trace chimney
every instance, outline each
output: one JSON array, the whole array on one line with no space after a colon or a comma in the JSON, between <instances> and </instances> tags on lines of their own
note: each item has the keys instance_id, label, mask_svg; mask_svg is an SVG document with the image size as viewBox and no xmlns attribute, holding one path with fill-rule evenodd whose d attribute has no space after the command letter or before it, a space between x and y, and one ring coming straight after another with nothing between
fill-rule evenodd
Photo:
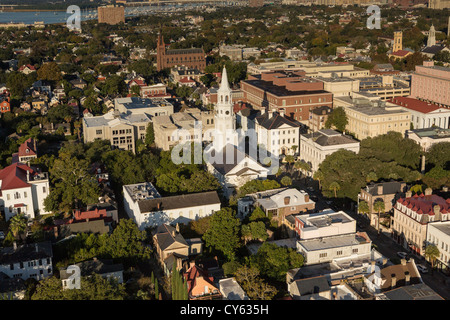
<instances>
[{"instance_id":1,"label":"chimney","mask_svg":"<svg viewBox=\"0 0 450 320\"><path fill-rule=\"evenodd\" d=\"M396 276L395 274L391 274L391 288L395 288L396 286Z\"/></svg>"},{"instance_id":2,"label":"chimney","mask_svg":"<svg viewBox=\"0 0 450 320\"><path fill-rule=\"evenodd\" d=\"M401 265L406 266L406 259L401 259Z\"/></svg>"},{"instance_id":3,"label":"chimney","mask_svg":"<svg viewBox=\"0 0 450 320\"><path fill-rule=\"evenodd\" d=\"M388 260L386 259L388 258L383 258L382 263L383 267L384 266L386 265Z\"/></svg>"},{"instance_id":4,"label":"chimney","mask_svg":"<svg viewBox=\"0 0 450 320\"><path fill-rule=\"evenodd\" d=\"M440 206L437 204L433 206L433 209L435 216L439 216L440 214Z\"/></svg>"},{"instance_id":5,"label":"chimney","mask_svg":"<svg viewBox=\"0 0 450 320\"><path fill-rule=\"evenodd\" d=\"M284 108L280 108L279 111L281 116L284 117L285 115L285 109Z\"/></svg>"},{"instance_id":6,"label":"chimney","mask_svg":"<svg viewBox=\"0 0 450 320\"><path fill-rule=\"evenodd\" d=\"M407 191L405 194L406 199L407 198L411 198L412 194L412 192L411 191Z\"/></svg>"},{"instance_id":7,"label":"chimney","mask_svg":"<svg viewBox=\"0 0 450 320\"><path fill-rule=\"evenodd\" d=\"M180 227L178 222L176 225L176 232L179 233L180 231Z\"/></svg>"},{"instance_id":8,"label":"chimney","mask_svg":"<svg viewBox=\"0 0 450 320\"><path fill-rule=\"evenodd\" d=\"M309 202L309 194L306 194L304 197L304 201L307 202Z\"/></svg>"},{"instance_id":9,"label":"chimney","mask_svg":"<svg viewBox=\"0 0 450 320\"><path fill-rule=\"evenodd\" d=\"M377 193L378 195L382 195L383 193L383 185L381 184L377 186Z\"/></svg>"},{"instance_id":10,"label":"chimney","mask_svg":"<svg viewBox=\"0 0 450 320\"><path fill-rule=\"evenodd\" d=\"M157 210L160 210L161 206L161 202L157 202Z\"/></svg>"},{"instance_id":11,"label":"chimney","mask_svg":"<svg viewBox=\"0 0 450 320\"><path fill-rule=\"evenodd\" d=\"M405 271L405 284L408 285L410 284L410 275L409 271Z\"/></svg>"},{"instance_id":12,"label":"chimney","mask_svg":"<svg viewBox=\"0 0 450 320\"><path fill-rule=\"evenodd\" d=\"M425 189L425 196L431 196L432 194L432 189L428 187L428 188Z\"/></svg>"},{"instance_id":13,"label":"chimney","mask_svg":"<svg viewBox=\"0 0 450 320\"><path fill-rule=\"evenodd\" d=\"M285 205L289 205L290 201L290 197L288 196L284 198L284 203Z\"/></svg>"}]
</instances>

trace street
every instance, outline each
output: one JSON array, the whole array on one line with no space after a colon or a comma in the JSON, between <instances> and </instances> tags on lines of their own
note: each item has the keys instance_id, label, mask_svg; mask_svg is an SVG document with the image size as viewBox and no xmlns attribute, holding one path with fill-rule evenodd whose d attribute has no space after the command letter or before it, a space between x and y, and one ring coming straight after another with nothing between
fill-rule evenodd
<instances>
[{"instance_id":1,"label":"street","mask_svg":"<svg viewBox=\"0 0 450 320\"><path fill-rule=\"evenodd\" d=\"M397 256L397 252L407 252L408 250L397 244L394 240L382 233L379 236L376 229L370 226L367 220L361 216L349 210L343 210L357 221L357 231L363 231L367 233L378 251L387 258L392 259L401 259ZM424 265L428 268L429 272L425 274L421 273L422 281L431 288L443 298L446 300L450 300L450 278L444 275L437 270L431 271L431 266L423 257L419 257L415 255L411 255L416 264L420 264ZM298 179L293 181L293 186L306 191L313 197L316 202L316 210L321 211L326 208L333 207L333 203L330 203L330 200L324 198L318 188L318 182L313 180L305 181L307 179ZM336 211L339 208L332 208Z\"/></svg>"}]
</instances>

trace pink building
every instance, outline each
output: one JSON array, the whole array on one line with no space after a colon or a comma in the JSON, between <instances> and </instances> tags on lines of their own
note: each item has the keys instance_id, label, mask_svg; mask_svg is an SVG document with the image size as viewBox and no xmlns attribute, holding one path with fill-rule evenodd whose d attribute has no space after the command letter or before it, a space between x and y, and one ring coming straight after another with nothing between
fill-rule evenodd
<instances>
[{"instance_id":1,"label":"pink building","mask_svg":"<svg viewBox=\"0 0 450 320\"><path fill-rule=\"evenodd\" d=\"M411 85L411 97L423 100L427 100L450 108L450 68L435 66L433 61L424 61L423 66L416 66L415 72L412 76Z\"/></svg>"}]
</instances>

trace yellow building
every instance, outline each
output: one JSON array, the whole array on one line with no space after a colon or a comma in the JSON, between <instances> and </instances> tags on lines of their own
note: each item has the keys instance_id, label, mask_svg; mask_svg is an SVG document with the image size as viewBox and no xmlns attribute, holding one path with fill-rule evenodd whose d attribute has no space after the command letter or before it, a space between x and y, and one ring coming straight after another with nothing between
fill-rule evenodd
<instances>
[{"instance_id":1,"label":"yellow building","mask_svg":"<svg viewBox=\"0 0 450 320\"><path fill-rule=\"evenodd\" d=\"M348 123L345 130L355 135L357 139L362 140L368 137L373 137L384 134L390 131L400 132L403 135L410 127L410 121L411 117L410 113L397 106L393 106L382 101L372 101L368 104L358 105L350 107L344 108L348 119Z\"/></svg>"}]
</instances>

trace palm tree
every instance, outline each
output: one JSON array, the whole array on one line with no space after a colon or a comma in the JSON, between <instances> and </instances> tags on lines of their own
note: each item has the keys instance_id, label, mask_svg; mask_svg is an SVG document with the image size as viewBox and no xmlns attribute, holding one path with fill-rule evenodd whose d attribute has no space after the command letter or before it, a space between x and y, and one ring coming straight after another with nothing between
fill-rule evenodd
<instances>
[{"instance_id":1,"label":"palm tree","mask_svg":"<svg viewBox=\"0 0 450 320\"><path fill-rule=\"evenodd\" d=\"M369 212L369 206L367 202L365 201L360 201L358 207L358 211L359 213L367 215Z\"/></svg>"},{"instance_id":2,"label":"palm tree","mask_svg":"<svg viewBox=\"0 0 450 320\"><path fill-rule=\"evenodd\" d=\"M319 189L321 189L321 181L323 181L324 177L324 175L322 171L319 170L314 173L313 178L319 182Z\"/></svg>"},{"instance_id":3,"label":"palm tree","mask_svg":"<svg viewBox=\"0 0 450 320\"><path fill-rule=\"evenodd\" d=\"M288 164L289 171L291 171L292 167L292 163L296 162L295 161L295 158L291 155L287 155L285 158L285 160Z\"/></svg>"},{"instance_id":4,"label":"palm tree","mask_svg":"<svg viewBox=\"0 0 450 320\"><path fill-rule=\"evenodd\" d=\"M424 253L425 257L430 261L432 268L433 271L434 267L435 262L440 255L440 254L439 250L437 246L433 244L431 244L427 246Z\"/></svg>"},{"instance_id":5,"label":"palm tree","mask_svg":"<svg viewBox=\"0 0 450 320\"><path fill-rule=\"evenodd\" d=\"M292 147L291 145L291 149L292 149L294 154L295 154L298 147L297 145L293 145Z\"/></svg>"},{"instance_id":6,"label":"palm tree","mask_svg":"<svg viewBox=\"0 0 450 320\"><path fill-rule=\"evenodd\" d=\"M10 225L9 227L13 234L15 238L17 238L19 234L20 234L26 230L27 226L27 219L24 214L17 214L10 219Z\"/></svg>"},{"instance_id":7,"label":"palm tree","mask_svg":"<svg viewBox=\"0 0 450 320\"><path fill-rule=\"evenodd\" d=\"M383 200L381 199L379 199L375 201L373 205L374 210L377 211L378 215L378 222L377 224L378 234L380 234L380 215L382 210L384 213L385 208L385 204Z\"/></svg>"},{"instance_id":8,"label":"palm tree","mask_svg":"<svg viewBox=\"0 0 450 320\"><path fill-rule=\"evenodd\" d=\"M330 184L329 189L329 190L333 190L334 192L334 198L337 198L337 191L340 190L340 186L338 182L334 181Z\"/></svg>"}]
</instances>

